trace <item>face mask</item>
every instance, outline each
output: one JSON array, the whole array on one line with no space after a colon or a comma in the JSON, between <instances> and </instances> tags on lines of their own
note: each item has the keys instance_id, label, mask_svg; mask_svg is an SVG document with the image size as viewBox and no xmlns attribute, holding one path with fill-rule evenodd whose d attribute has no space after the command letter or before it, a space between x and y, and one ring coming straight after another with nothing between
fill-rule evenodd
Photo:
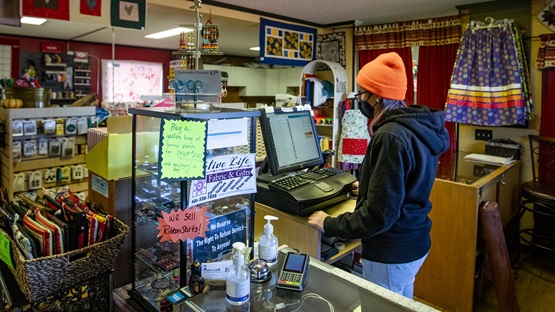
<instances>
[{"instance_id":1,"label":"face mask","mask_svg":"<svg viewBox=\"0 0 555 312\"><path fill-rule=\"evenodd\" d=\"M374 109L372 105L371 105L366 101L361 101L359 107L360 105L360 110L362 114L366 117L370 119L374 118Z\"/></svg>"}]
</instances>

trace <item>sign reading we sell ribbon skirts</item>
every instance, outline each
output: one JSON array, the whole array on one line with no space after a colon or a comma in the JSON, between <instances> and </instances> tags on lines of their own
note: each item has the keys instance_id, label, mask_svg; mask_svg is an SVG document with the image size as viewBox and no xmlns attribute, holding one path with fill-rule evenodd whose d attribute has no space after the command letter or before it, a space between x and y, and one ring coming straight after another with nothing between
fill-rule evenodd
<instances>
[{"instance_id":1,"label":"sign reading we sell ribbon skirts","mask_svg":"<svg viewBox=\"0 0 555 312\"><path fill-rule=\"evenodd\" d=\"M205 179L193 180L190 189L189 204L190 206L236 195L248 194L256 192L255 157L255 153L250 154L237 154L213 157L206 160L206 170Z\"/></svg>"}]
</instances>

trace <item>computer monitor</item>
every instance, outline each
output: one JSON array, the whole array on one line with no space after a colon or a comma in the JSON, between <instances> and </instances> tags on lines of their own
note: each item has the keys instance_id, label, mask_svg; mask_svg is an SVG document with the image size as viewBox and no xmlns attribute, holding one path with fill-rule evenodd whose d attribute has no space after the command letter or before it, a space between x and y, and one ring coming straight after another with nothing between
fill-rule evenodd
<instances>
[{"instance_id":1,"label":"computer monitor","mask_svg":"<svg viewBox=\"0 0 555 312\"><path fill-rule=\"evenodd\" d=\"M262 108L260 124L266 151L266 160L272 175L276 175L321 165L324 161L313 116L309 110L298 110L295 108L287 108L281 109L277 108L270 112Z\"/></svg>"}]
</instances>

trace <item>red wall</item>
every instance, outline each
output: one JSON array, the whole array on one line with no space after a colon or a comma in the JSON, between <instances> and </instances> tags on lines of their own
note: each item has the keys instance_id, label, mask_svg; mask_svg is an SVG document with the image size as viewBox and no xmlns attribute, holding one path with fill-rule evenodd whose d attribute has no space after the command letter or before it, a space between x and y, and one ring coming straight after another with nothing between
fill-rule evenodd
<instances>
[{"instance_id":1,"label":"red wall","mask_svg":"<svg viewBox=\"0 0 555 312\"><path fill-rule=\"evenodd\" d=\"M53 42L62 43L64 48L64 54L68 51L83 51L95 56L100 60L105 59L112 60L112 45L73 41L71 42L41 38L8 36L0 34L0 44L6 44L14 47L18 44L19 52L40 52L40 42ZM115 60L131 60L163 63L164 77L168 76L169 61L172 60L172 51L168 50L116 45L114 55ZM97 85L97 78L101 73L101 65L96 58L90 56L91 74L91 92L96 92L98 89L99 98L102 99L102 79L98 80L101 85ZM12 62L12 73L18 73L19 62ZM168 83L164 80L164 91Z\"/></svg>"}]
</instances>

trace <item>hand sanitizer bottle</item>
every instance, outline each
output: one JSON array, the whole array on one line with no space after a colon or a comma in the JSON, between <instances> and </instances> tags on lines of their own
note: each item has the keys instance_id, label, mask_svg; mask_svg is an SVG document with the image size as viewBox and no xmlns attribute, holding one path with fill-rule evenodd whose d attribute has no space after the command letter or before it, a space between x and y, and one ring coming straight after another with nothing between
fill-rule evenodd
<instances>
[{"instance_id":1,"label":"hand sanitizer bottle","mask_svg":"<svg viewBox=\"0 0 555 312\"><path fill-rule=\"evenodd\" d=\"M278 217L267 215L263 218L268 221L264 227L264 233L260 237L258 243L258 258L266 262L269 267L271 267L277 264L278 246L278 239L273 233L273 226L271 223L272 220L278 220Z\"/></svg>"},{"instance_id":2,"label":"hand sanitizer bottle","mask_svg":"<svg viewBox=\"0 0 555 312\"><path fill-rule=\"evenodd\" d=\"M231 266L227 276L226 285L226 299L229 304L234 305L241 305L247 303L250 298L250 272L245 262L244 257L242 252L245 247L245 244L241 242L237 242L233 244L233 265Z\"/></svg>"}]
</instances>

